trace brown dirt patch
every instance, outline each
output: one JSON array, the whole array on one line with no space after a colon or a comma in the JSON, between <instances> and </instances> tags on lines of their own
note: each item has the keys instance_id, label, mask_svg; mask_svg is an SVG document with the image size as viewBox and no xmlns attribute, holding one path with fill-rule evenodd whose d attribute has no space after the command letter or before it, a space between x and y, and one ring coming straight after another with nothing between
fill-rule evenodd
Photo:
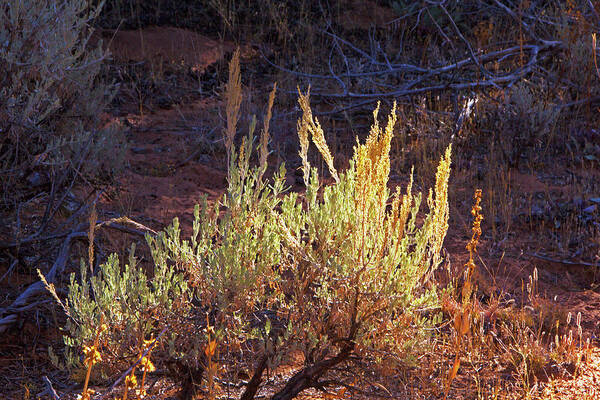
<instances>
[{"instance_id":1,"label":"brown dirt patch","mask_svg":"<svg viewBox=\"0 0 600 400\"><path fill-rule=\"evenodd\" d=\"M194 206L199 203L202 196L207 196L209 200L216 200L221 194L226 186L226 173L222 156L218 151L218 143L214 143L214 129L210 138L212 128L218 125L215 101L201 101L171 110L162 110L141 116L130 116L123 120L130 127L128 156L129 166L118 178L116 187L104 200L104 205L121 214L125 214L134 218L141 217L151 218L151 225L159 229L168 224L177 216L184 224L184 228L191 226Z\"/></svg>"},{"instance_id":2,"label":"brown dirt patch","mask_svg":"<svg viewBox=\"0 0 600 400\"><path fill-rule=\"evenodd\" d=\"M103 31L102 35L112 55L116 61L121 62L152 60L159 60L172 63L182 63L196 70L202 71L208 66L221 59L225 53L233 50L233 45L226 42L213 40L207 37L187 30L170 27L150 27L144 29L128 31Z\"/></svg>"}]
</instances>

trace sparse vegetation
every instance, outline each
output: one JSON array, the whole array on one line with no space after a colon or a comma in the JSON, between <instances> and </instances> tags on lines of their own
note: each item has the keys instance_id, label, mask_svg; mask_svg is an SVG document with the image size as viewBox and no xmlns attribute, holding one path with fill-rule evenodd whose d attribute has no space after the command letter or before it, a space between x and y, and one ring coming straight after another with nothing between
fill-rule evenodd
<instances>
[{"instance_id":1,"label":"sparse vegetation","mask_svg":"<svg viewBox=\"0 0 600 400\"><path fill-rule=\"evenodd\" d=\"M331 2L108 0L93 4L81 0L9 1L0 7L0 97L0 293L0 361L0 378L12 397L67 399L201 398L253 400L401 398L530 399L596 398L600 391L597 309L600 251L600 134L598 130L600 95L596 36L600 26L600 10L593 1L352 1ZM177 55L177 46L199 54Z\"/></svg>"}]
</instances>

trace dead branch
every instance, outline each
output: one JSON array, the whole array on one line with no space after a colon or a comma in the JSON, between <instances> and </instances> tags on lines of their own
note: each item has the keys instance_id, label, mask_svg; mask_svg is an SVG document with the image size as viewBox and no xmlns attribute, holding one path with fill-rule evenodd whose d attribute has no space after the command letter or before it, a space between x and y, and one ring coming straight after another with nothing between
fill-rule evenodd
<instances>
[{"instance_id":1,"label":"dead branch","mask_svg":"<svg viewBox=\"0 0 600 400\"><path fill-rule=\"evenodd\" d=\"M253 400L262 382L262 376L268 365L269 356L266 354L261 357L256 367L253 375L251 379L248 383L245 390L239 400Z\"/></svg>"},{"instance_id":2,"label":"dead branch","mask_svg":"<svg viewBox=\"0 0 600 400\"><path fill-rule=\"evenodd\" d=\"M308 388L319 386L319 380L323 374L333 367L348 359L353 350L353 345L345 345L334 357L318 362L297 372L293 377L289 379L285 386L270 399L273 400L290 400L296 397L299 393Z\"/></svg>"},{"instance_id":3,"label":"dead branch","mask_svg":"<svg viewBox=\"0 0 600 400\"><path fill-rule=\"evenodd\" d=\"M31 303L33 298L37 298L46 292L46 288L41 281L37 281L29 286L10 306L0 311L0 315L4 315L0 320L0 333L4 333L10 326L18 320L19 310ZM47 281L51 283L55 280L56 276L62 273L67 261L71 245L72 239L86 237L87 233L84 231L73 232L67 236L61 247L58 257L47 276Z\"/></svg>"},{"instance_id":4,"label":"dead branch","mask_svg":"<svg viewBox=\"0 0 600 400\"><path fill-rule=\"evenodd\" d=\"M31 285L15 299L11 305L3 309L0 309L0 333L4 332L13 324L17 321L20 313L31 309L41 303L35 303L35 299L46 293L46 287L42 281L37 281ZM63 273L69 255L71 244L73 239L83 239L88 237L87 227L87 223L82 223L67 235L62 245L58 256L51 269L45 277L48 283L54 283L58 276ZM105 226L114 229L141 236L145 236L146 232L150 232L155 235L155 231L127 217L119 217L104 221L96 224L96 229ZM136 228L130 228L121 224L124 223L132 225Z\"/></svg>"},{"instance_id":5,"label":"dead branch","mask_svg":"<svg viewBox=\"0 0 600 400\"><path fill-rule=\"evenodd\" d=\"M594 263L587 262L581 261L573 261L565 259L558 259L535 253L527 253L528 256L542 260L558 264L568 265L573 266L591 267L600 268L600 262Z\"/></svg>"},{"instance_id":6,"label":"dead branch","mask_svg":"<svg viewBox=\"0 0 600 400\"><path fill-rule=\"evenodd\" d=\"M18 263L18 259L14 259L7 271L4 273L2 277L0 277L0 283L7 277L11 274L15 267Z\"/></svg>"},{"instance_id":7,"label":"dead branch","mask_svg":"<svg viewBox=\"0 0 600 400\"><path fill-rule=\"evenodd\" d=\"M427 93L445 91L463 91L488 88L508 88L530 75L549 77L553 73L543 70L541 63L557 50L568 48L568 44L561 41L540 37L546 34L545 28L556 28L557 22L550 19L540 21L539 16L528 15L521 10L515 11L513 2L504 2L495 0L484 6L495 15L503 15L509 20L514 20L526 35L523 41L510 43L506 47L487 52L477 50L463 33L448 10L444 1L427 1L416 15L419 23L421 14L429 16L441 36L456 52L463 49L467 57L453 62L432 67L426 67L415 64L392 62L398 58L388 57L380 43L370 36L371 52L366 51L335 33L330 25L325 29L318 31L331 40L331 51L321 73L311 73L298 71L276 64L261 50L262 56L267 63L278 70L308 81L312 88L313 95L345 102L343 109L357 108L357 103L365 105L381 98L406 97ZM510 68L502 72L493 72L487 68L487 64L494 63L506 65L506 60L523 55L527 57L523 65ZM443 29L428 10L437 7L441 12L447 24ZM355 80L369 83L369 89L356 89ZM590 5L590 14L595 16L595 9ZM332 60L335 53L337 60L337 64ZM344 51L348 50L352 57Z\"/></svg>"},{"instance_id":8,"label":"dead branch","mask_svg":"<svg viewBox=\"0 0 600 400\"><path fill-rule=\"evenodd\" d=\"M55 390L52 384L52 383L46 375L45 374L42 378L46 386L46 389L38 394L36 397L41 398L45 396L49 396L54 400L60 400L60 397Z\"/></svg>"},{"instance_id":9,"label":"dead branch","mask_svg":"<svg viewBox=\"0 0 600 400\"><path fill-rule=\"evenodd\" d=\"M516 46L494 52L479 58L479 63L492 61L497 58L518 55L521 49L530 51L530 58L524 66L508 74L500 76L494 76L490 79L465 82L451 82L414 88L421 83L443 75L473 63L473 59L469 58L458 62L433 69L425 70L424 74L394 90L386 92L360 93L348 90L346 86L342 87L343 93L329 93L321 91L310 91L314 95L328 98L349 99L371 99L375 100L387 97L405 97L423 93L447 90L462 90L489 87L510 86L531 72L537 63L540 52L552 50L562 47L562 42L554 41L539 45L532 45ZM363 77L378 75L388 75L401 72L405 66L384 70L373 71L369 72L338 74L334 76L326 75L308 74L290 70L280 66L265 58L269 64L284 72L288 72L297 76L312 79L332 79L338 81L342 78Z\"/></svg>"}]
</instances>

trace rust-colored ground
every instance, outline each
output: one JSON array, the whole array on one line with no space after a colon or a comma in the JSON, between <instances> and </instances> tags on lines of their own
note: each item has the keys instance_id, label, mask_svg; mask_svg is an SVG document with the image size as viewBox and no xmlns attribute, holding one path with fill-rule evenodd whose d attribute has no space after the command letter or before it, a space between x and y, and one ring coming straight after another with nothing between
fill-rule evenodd
<instances>
[{"instance_id":1,"label":"rust-colored ground","mask_svg":"<svg viewBox=\"0 0 600 400\"><path fill-rule=\"evenodd\" d=\"M105 31L101 34L109 47L114 60L121 62L136 62L149 61L154 62L161 61L173 63L179 63L189 66L194 70L203 70L208 66L221 59L227 51L233 51L233 46L229 43L221 41L216 41L202 35L182 29L171 27L152 27L141 30L111 32L113 31Z\"/></svg>"}]
</instances>

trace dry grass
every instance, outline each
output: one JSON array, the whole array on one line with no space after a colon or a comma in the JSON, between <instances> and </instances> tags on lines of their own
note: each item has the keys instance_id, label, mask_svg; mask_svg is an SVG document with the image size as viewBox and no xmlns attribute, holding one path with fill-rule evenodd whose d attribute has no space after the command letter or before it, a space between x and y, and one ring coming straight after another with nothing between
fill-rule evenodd
<instances>
[{"instance_id":1,"label":"dry grass","mask_svg":"<svg viewBox=\"0 0 600 400\"><path fill-rule=\"evenodd\" d=\"M237 130L237 126L240 116L240 110L242 99L242 93L240 67L239 56L240 58L240 51L238 47L234 53L229 65L229 78L224 95L226 102L226 116L227 126L224 133L225 146L227 150L228 161L227 165L230 165L231 156L235 149L233 145ZM240 154L240 159L244 158Z\"/></svg>"}]
</instances>

